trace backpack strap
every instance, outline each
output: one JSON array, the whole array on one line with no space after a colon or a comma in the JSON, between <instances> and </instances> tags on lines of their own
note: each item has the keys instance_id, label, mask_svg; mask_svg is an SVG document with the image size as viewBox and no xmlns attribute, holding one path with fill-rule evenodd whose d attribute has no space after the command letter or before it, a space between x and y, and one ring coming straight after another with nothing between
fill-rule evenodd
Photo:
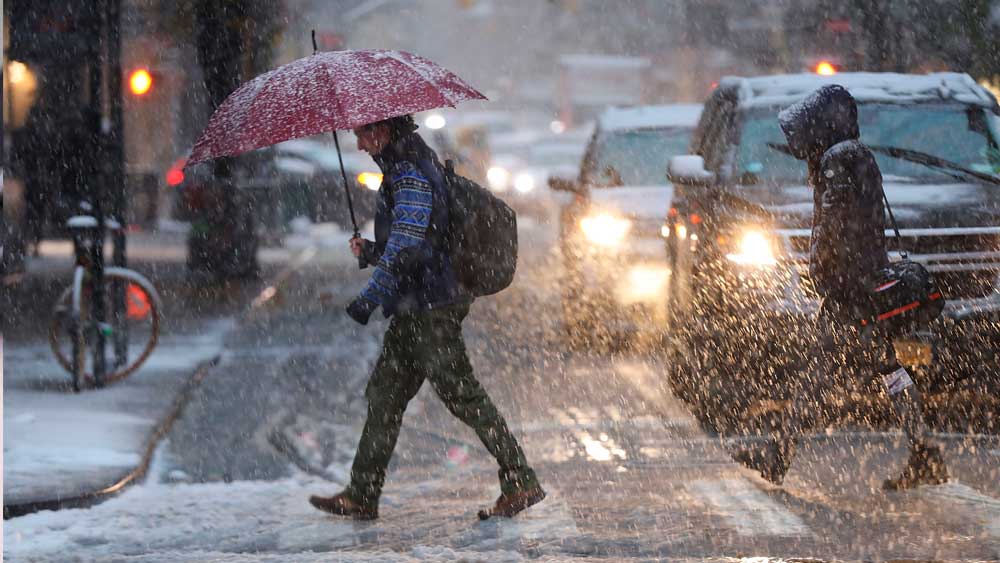
<instances>
[{"instance_id":1,"label":"backpack strap","mask_svg":"<svg viewBox=\"0 0 1000 563\"><path fill-rule=\"evenodd\" d=\"M886 210L890 219L896 240L897 251L904 260L907 259L907 253L903 248L901 235L889 202L885 192L884 187L881 187L881 191Z\"/></svg>"},{"instance_id":2,"label":"backpack strap","mask_svg":"<svg viewBox=\"0 0 1000 563\"><path fill-rule=\"evenodd\" d=\"M452 219L449 213L450 179L454 171L450 160L447 161L443 171L430 159L419 159L416 163L418 167L431 184L435 195L434 202L443 204L444 209L432 209L431 221L426 237L432 248L443 252L447 251L446 237L448 225L437 225L434 220L435 217L444 217L449 223Z\"/></svg>"}]
</instances>

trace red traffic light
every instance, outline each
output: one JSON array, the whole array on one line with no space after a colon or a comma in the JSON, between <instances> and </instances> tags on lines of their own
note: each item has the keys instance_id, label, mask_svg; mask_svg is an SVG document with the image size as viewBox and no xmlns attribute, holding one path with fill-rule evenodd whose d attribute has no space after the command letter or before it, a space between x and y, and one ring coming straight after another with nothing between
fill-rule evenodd
<instances>
[{"instance_id":1,"label":"red traffic light","mask_svg":"<svg viewBox=\"0 0 1000 563\"><path fill-rule=\"evenodd\" d=\"M165 179L168 186L175 187L184 182L185 178L184 171L184 167L186 163L186 158L180 158L172 165L165 175Z\"/></svg>"},{"instance_id":2,"label":"red traffic light","mask_svg":"<svg viewBox=\"0 0 1000 563\"><path fill-rule=\"evenodd\" d=\"M153 83L153 78L149 71L145 69L137 69L130 74L128 82L130 91L137 96L142 96L148 93L152 87Z\"/></svg>"}]
</instances>

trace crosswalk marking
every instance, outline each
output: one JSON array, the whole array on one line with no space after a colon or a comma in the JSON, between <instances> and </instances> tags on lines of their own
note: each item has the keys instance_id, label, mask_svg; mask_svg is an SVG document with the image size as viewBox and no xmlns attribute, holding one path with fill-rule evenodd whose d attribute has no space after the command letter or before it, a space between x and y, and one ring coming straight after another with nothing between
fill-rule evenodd
<instances>
[{"instance_id":1,"label":"crosswalk marking","mask_svg":"<svg viewBox=\"0 0 1000 563\"><path fill-rule=\"evenodd\" d=\"M745 479L718 479L716 480L698 480L686 485L691 492L705 500L724 518L728 526L732 527L740 536L805 536L812 535L810 529L799 517L785 509Z\"/></svg>"}]
</instances>

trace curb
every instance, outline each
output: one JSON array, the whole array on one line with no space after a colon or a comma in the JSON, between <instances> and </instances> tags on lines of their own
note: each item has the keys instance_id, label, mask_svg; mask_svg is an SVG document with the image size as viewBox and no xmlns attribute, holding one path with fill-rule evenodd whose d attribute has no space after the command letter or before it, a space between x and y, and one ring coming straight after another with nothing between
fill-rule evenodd
<instances>
[{"instance_id":1,"label":"curb","mask_svg":"<svg viewBox=\"0 0 1000 563\"><path fill-rule=\"evenodd\" d=\"M146 475L155 451L161 440L170 430L175 421L180 417L192 393L202 382L210 370L220 362L221 352L211 359L201 362L190 375L175 399L167 414L155 427L148 438L139 464L114 482L99 490L85 492L75 496L29 501L3 505L3 515L4 520L44 510L57 510L67 508L82 508L92 506L118 494L129 486L138 482Z\"/></svg>"},{"instance_id":2,"label":"curb","mask_svg":"<svg viewBox=\"0 0 1000 563\"><path fill-rule=\"evenodd\" d=\"M7 504L3 508L3 519L6 520L44 510L58 510L68 508L84 508L98 504L116 495L129 486L140 482L146 475L157 447L162 439L170 430L183 411L194 390L198 388L211 369L220 363L225 345L213 358L198 364L175 398L169 412L154 428L147 441L139 464L113 483L99 490L85 492L74 496L51 499L43 499ZM238 325L248 322L257 311L272 302L288 284L292 275L315 256L316 251L315 247L308 247L296 255L285 268L269 281L257 297L233 317Z\"/></svg>"}]
</instances>

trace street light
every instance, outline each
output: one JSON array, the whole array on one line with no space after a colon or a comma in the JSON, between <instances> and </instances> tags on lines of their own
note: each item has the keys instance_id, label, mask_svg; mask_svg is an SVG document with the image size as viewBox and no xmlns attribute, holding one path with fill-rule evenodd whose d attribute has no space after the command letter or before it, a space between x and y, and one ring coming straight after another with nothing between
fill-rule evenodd
<instances>
[{"instance_id":1,"label":"street light","mask_svg":"<svg viewBox=\"0 0 1000 563\"><path fill-rule=\"evenodd\" d=\"M153 78L147 69L137 69L130 74L129 79L129 88L133 95L142 96L149 92L153 84Z\"/></svg>"},{"instance_id":2,"label":"street light","mask_svg":"<svg viewBox=\"0 0 1000 563\"><path fill-rule=\"evenodd\" d=\"M23 125L34 102L38 80L35 74L27 64L14 60L8 60L4 74L4 98L5 103L3 109L5 125L11 128L19 128Z\"/></svg>"}]
</instances>

